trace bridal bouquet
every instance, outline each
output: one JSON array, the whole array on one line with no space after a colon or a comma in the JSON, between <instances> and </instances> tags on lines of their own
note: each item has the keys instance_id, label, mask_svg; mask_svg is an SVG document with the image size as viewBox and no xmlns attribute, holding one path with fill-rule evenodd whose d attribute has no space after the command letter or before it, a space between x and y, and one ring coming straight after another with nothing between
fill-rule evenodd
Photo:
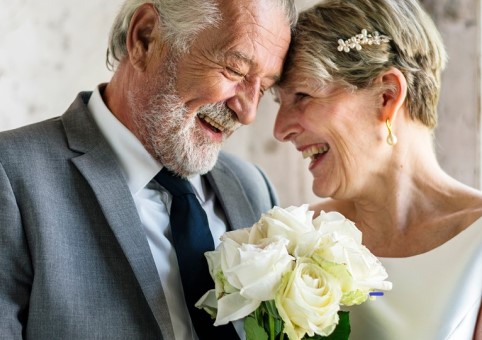
<instances>
[{"instance_id":1,"label":"bridal bouquet","mask_svg":"<svg viewBox=\"0 0 482 340\"><path fill-rule=\"evenodd\" d=\"M341 328L347 339L349 332L348 315L340 311L340 307L364 303L372 293L391 289L391 283L385 280L388 274L376 257L361 243L362 235L352 222L337 212L322 213L313 221L313 213L306 205L284 209L275 207L262 216L260 220L251 227L225 233L218 248L205 254L209 265L211 275L215 283L215 289L209 291L195 304L213 316L215 326L243 318L247 340L274 339L283 339L285 335L291 340L313 337L317 338L326 337Z\"/></svg>"}]
</instances>

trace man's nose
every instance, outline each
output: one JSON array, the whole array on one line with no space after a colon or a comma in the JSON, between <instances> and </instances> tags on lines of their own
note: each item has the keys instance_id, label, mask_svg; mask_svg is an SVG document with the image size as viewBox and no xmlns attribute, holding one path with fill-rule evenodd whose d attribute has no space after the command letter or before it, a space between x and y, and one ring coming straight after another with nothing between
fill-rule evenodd
<instances>
[{"instance_id":1,"label":"man's nose","mask_svg":"<svg viewBox=\"0 0 482 340\"><path fill-rule=\"evenodd\" d=\"M228 105L237 115L239 122L245 125L251 124L255 119L261 94L260 89L261 89L261 85L259 80L248 83L239 84L234 97L229 101L228 100Z\"/></svg>"}]
</instances>

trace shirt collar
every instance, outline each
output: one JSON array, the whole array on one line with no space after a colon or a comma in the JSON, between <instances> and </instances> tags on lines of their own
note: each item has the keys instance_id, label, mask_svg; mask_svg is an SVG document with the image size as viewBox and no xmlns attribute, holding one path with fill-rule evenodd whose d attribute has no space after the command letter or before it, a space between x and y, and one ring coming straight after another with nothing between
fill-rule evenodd
<instances>
[{"instance_id":1,"label":"shirt collar","mask_svg":"<svg viewBox=\"0 0 482 340\"><path fill-rule=\"evenodd\" d=\"M119 162L132 195L136 194L147 185L162 168L163 166L150 155L133 133L122 124L110 111L105 104L100 93L99 86L93 92L88 103L88 108L91 113L101 132L111 147ZM203 184L200 175L196 175L189 179L196 195L203 203L205 200L205 194L203 188Z\"/></svg>"}]
</instances>

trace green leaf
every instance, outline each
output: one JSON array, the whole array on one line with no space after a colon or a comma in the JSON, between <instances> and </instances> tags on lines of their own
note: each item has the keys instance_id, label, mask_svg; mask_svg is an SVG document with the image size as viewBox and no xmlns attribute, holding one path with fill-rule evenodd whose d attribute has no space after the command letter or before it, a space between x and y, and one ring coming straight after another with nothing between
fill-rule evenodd
<instances>
[{"instance_id":1,"label":"green leaf","mask_svg":"<svg viewBox=\"0 0 482 340\"><path fill-rule=\"evenodd\" d=\"M278 336L282 332L284 325L282 319L275 319L275 325L274 329L275 331L275 335Z\"/></svg>"},{"instance_id":2,"label":"green leaf","mask_svg":"<svg viewBox=\"0 0 482 340\"><path fill-rule=\"evenodd\" d=\"M351 330L349 319L349 312L344 311L340 311L338 312L339 318L339 322L333 333L326 337L324 337L324 339L335 340L348 340Z\"/></svg>"},{"instance_id":3,"label":"green leaf","mask_svg":"<svg viewBox=\"0 0 482 340\"><path fill-rule=\"evenodd\" d=\"M263 329L263 327L259 325L256 319L252 316L249 316L245 318L244 323L244 329L246 333L246 340L268 340L268 336L267 332Z\"/></svg>"},{"instance_id":4,"label":"green leaf","mask_svg":"<svg viewBox=\"0 0 482 340\"><path fill-rule=\"evenodd\" d=\"M268 313L273 317L277 319L281 318L280 317L274 300L271 300L263 302Z\"/></svg>"},{"instance_id":5,"label":"green leaf","mask_svg":"<svg viewBox=\"0 0 482 340\"><path fill-rule=\"evenodd\" d=\"M268 320L270 314L266 305L265 308L259 308L257 313L255 312L245 318L244 323L244 327L246 334L246 340L266 340L270 339L269 335L267 331L270 328ZM328 336L324 336L316 335L312 337L308 337L302 338L308 340L348 340L351 330L349 319L349 312L343 311L338 311L339 321L334 331ZM271 321L274 322L274 334L272 334L276 339L280 338L283 327L283 323L281 319L274 318L271 315Z\"/></svg>"},{"instance_id":6,"label":"green leaf","mask_svg":"<svg viewBox=\"0 0 482 340\"><path fill-rule=\"evenodd\" d=\"M274 299L269 301L262 302L262 307L264 319L260 324L263 324L263 326L273 332L272 336L278 336L283 329L283 322L277 310ZM273 328L269 327L272 326Z\"/></svg>"},{"instance_id":7,"label":"green leaf","mask_svg":"<svg viewBox=\"0 0 482 340\"><path fill-rule=\"evenodd\" d=\"M351 330L349 319L349 312L343 311L338 311L339 318L339 322L337 326L333 332L328 336L324 336L316 335L312 337L307 337L304 339L315 340L348 340Z\"/></svg>"}]
</instances>

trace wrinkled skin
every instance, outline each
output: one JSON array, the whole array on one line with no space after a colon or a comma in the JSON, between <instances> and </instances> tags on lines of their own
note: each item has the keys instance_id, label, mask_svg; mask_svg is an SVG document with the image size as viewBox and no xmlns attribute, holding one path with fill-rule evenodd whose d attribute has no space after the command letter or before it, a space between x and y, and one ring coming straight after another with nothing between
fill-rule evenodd
<instances>
[{"instance_id":1,"label":"wrinkled skin","mask_svg":"<svg viewBox=\"0 0 482 340\"><path fill-rule=\"evenodd\" d=\"M162 31L159 27L157 11L150 4L142 5L133 16L127 39L129 54L120 64L116 73L104 93L104 98L109 108L126 127L131 130L155 159L176 173L185 177L209 171L214 164L223 141L239 126L249 124L255 119L257 106L264 91L273 85L280 76L284 59L290 40L290 28L283 12L266 1L250 2L225 2L220 7L222 20L217 27L207 28L196 37L188 53L179 55L164 41Z\"/></svg>"}]
</instances>

